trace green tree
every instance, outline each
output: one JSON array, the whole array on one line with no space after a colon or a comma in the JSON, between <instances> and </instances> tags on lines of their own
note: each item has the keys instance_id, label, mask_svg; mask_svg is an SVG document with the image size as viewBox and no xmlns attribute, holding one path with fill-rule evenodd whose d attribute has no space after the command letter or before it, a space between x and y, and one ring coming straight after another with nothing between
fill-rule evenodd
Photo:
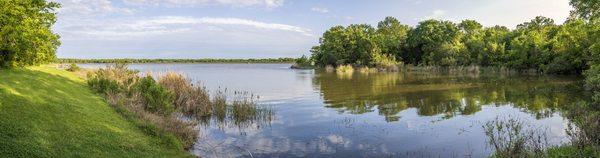
<instances>
[{"instance_id":1,"label":"green tree","mask_svg":"<svg viewBox=\"0 0 600 158\"><path fill-rule=\"evenodd\" d=\"M55 10L61 6L57 3L53 2L47 2L44 0L2 0L0 3L0 67L19 67L44 63L54 60L57 47L60 45L59 36L53 33L51 29L56 20L56 15Z\"/></svg>"},{"instance_id":2,"label":"green tree","mask_svg":"<svg viewBox=\"0 0 600 158\"><path fill-rule=\"evenodd\" d=\"M507 54L507 65L512 68L517 69L523 70L528 69L537 69L541 65L546 64L550 57L548 52L550 51L549 45L549 41L550 37L548 37L550 33L556 26L553 20L542 16L539 16L529 22L518 25L516 30L512 32L512 35L510 43L510 49Z\"/></svg>"},{"instance_id":3,"label":"green tree","mask_svg":"<svg viewBox=\"0 0 600 158\"><path fill-rule=\"evenodd\" d=\"M488 65L497 66L503 66L505 62L506 62L504 58L506 55L506 48L509 37L510 30L503 26L493 26L495 27L485 28L483 33L484 47L482 52L477 56L479 64L483 66L490 66Z\"/></svg>"},{"instance_id":4,"label":"green tree","mask_svg":"<svg viewBox=\"0 0 600 158\"><path fill-rule=\"evenodd\" d=\"M597 20L600 16L600 1L596 0L571 0L570 2L571 6L573 6L575 10L574 9L571 13L573 17L574 16L582 18L588 20Z\"/></svg>"},{"instance_id":5,"label":"green tree","mask_svg":"<svg viewBox=\"0 0 600 158\"><path fill-rule=\"evenodd\" d=\"M406 46L406 42L410 28L408 25L401 24L396 18L392 17L386 17L383 21L379 22L377 26L377 43L380 48L382 53L394 56L398 59L402 59L402 58L406 51L404 51Z\"/></svg>"},{"instance_id":6,"label":"green tree","mask_svg":"<svg viewBox=\"0 0 600 158\"><path fill-rule=\"evenodd\" d=\"M590 45L590 41L588 39L588 25L582 19L571 19L566 22L556 30L555 34L550 41L551 52L547 55L548 61L539 67L546 73L559 74L573 73L580 74L582 70L586 69L588 60L590 56L587 50Z\"/></svg>"},{"instance_id":7,"label":"green tree","mask_svg":"<svg viewBox=\"0 0 600 158\"><path fill-rule=\"evenodd\" d=\"M335 26L324 32L322 36L319 41L319 46L314 47L311 49L312 55L313 60L315 61L317 65L321 66L330 65L337 65L339 60L340 63L345 63L344 59L347 59L348 57L346 52L347 42L349 40L349 36L346 32L346 28L342 26Z\"/></svg>"},{"instance_id":8,"label":"green tree","mask_svg":"<svg viewBox=\"0 0 600 158\"><path fill-rule=\"evenodd\" d=\"M449 21L428 20L420 22L418 26L409 33L408 42L412 52L408 59L412 63L417 64L421 63L429 65L434 65L449 66L457 64L457 58L460 54L461 50L464 46L460 42L461 33L457 25Z\"/></svg>"},{"instance_id":9,"label":"green tree","mask_svg":"<svg viewBox=\"0 0 600 158\"><path fill-rule=\"evenodd\" d=\"M479 23L473 20L463 20L460 24L458 24L459 28L460 28L464 35L461 40L465 47L462 52L459 60L462 65L471 64L484 65L488 65L487 61L486 61L488 57L483 53L485 45L483 37L484 33L483 26Z\"/></svg>"}]
</instances>

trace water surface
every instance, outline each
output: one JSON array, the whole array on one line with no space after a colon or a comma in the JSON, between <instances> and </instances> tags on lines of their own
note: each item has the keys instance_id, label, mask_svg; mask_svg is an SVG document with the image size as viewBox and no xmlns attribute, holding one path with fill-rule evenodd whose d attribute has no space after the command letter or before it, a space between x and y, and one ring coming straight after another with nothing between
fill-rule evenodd
<instances>
[{"instance_id":1,"label":"water surface","mask_svg":"<svg viewBox=\"0 0 600 158\"><path fill-rule=\"evenodd\" d=\"M200 138L191 152L202 157L487 157L492 150L486 146L481 124L498 116L518 118L547 129L551 144L559 144L567 140L564 130L569 121L561 116L562 107L587 97L582 91L580 78L564 76L502 75L495 74L465 75L451 75L420 73L337 74L310 70L289 70L289 64L134 64L129 67L144 72L160 73L167 71L179 72L205 85L212 91L225 88L232 90L248 91L260 96L260 106L271 106L275 111L275 120L267 124L255 123L245 126L211 124L206 127L201 125ZM96 67L101 66L96 64L83 64L82 67Z\"/></svg>"}]
</instances>

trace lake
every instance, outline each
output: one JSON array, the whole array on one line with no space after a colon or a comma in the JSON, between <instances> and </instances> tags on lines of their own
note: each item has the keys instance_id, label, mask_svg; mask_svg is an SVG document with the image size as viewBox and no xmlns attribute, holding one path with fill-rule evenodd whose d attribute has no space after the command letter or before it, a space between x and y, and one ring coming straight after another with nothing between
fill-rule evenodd
<instances>
[{"instance_id":1,"label":"lake","mask_svg":"<svg viewBox=\"0 0 600 158\"><path fill-rule=\"evenodd\" d=\"M559 144L567 141L565 130L569 121L561 116L562 106L589 98L583 91L581 78L569 76L555 76L479 74L453 75L422 73L395 73L347 74L343 75L312 70L289 70L290 64L132 64L130 68L157 74L167 71L179 72L204 85L211 91L225 88L229 91L246 91L259 96L259 106L271 107L275 113L275 119L266 124L255 122L245 126L211 124L207 125L200 125L200 138L191 152L202 157L485 157L491 154L491 148L486 145L486 138L481 124L499 117L518 118L545 129L552 144ZM82 67L99 67L101 64L81 64Z\"/></svg>"}]
</instances>

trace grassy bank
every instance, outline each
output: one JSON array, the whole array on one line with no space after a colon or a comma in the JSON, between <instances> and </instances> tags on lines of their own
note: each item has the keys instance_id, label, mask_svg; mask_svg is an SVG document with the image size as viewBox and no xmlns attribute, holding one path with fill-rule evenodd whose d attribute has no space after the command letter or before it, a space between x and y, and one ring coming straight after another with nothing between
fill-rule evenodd
<instances>
[{"instance_id":1,"label":"grassy bank","mask_svg":"<svg viewBox=\"0 0 600 158\"><path fill-rule=\"evenodd\" d=\"M161 139L146 134L132 122L127 120L116 112L100 97L92 93L82 80L72 73L46 66L23 69L0 70L0 157L191 157L186 151L162 145Z\"/></svg>"}]
</instances>

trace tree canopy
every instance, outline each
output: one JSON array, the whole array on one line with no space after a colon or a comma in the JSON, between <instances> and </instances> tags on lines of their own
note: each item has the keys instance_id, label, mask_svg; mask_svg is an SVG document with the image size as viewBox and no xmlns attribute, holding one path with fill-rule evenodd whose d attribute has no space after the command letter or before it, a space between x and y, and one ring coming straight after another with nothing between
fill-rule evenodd
<instances>
[{"instance_id":1,"label":"tree canopy","mask_svg":"<svg viewBox=\"0 0 600 158\"><path fill-rule=\"evenodd\" d=\"M336 65L372 66L387 65L391 63L399 63L428 66L468 66L472 65L505 67L516 70L537 70L545 73L560 74L580 74L590 67L590 61L600 57L600 51L598 22L579 18L571 18L561 25L557 25L554 20L543 16L538 16L531 20L518 25L512 30L502 26L485 27L475 20L464 20L459 23L442 20L426 20L413 27L401 23L393 17L387 17L377 24L377 29L367 24L355 24L347 27L341 26L335 26L324 33L318 45L313 47L311 60L318 66ZM586 10L586 17L592 17L596 15L595 11ZM575 0L571 3L582 3ZM596 2L592 2L594 6Z\"/></svg>"},{"instance_id":2,"label":"tree canopy","mask_svg":"<svg viewBox=\"0 0 600 158\"><path fill-rule=\"evenodd\" d=\"M61 6L57 3L53 2L47 2L44 0L2 0L0 3L0 67L19 67L44 63L49 62L56 58L56 49L60 44L58 35L52 32L51 28L56 20L56 14L55 10Z\"/></svg>"}]
</instances>

